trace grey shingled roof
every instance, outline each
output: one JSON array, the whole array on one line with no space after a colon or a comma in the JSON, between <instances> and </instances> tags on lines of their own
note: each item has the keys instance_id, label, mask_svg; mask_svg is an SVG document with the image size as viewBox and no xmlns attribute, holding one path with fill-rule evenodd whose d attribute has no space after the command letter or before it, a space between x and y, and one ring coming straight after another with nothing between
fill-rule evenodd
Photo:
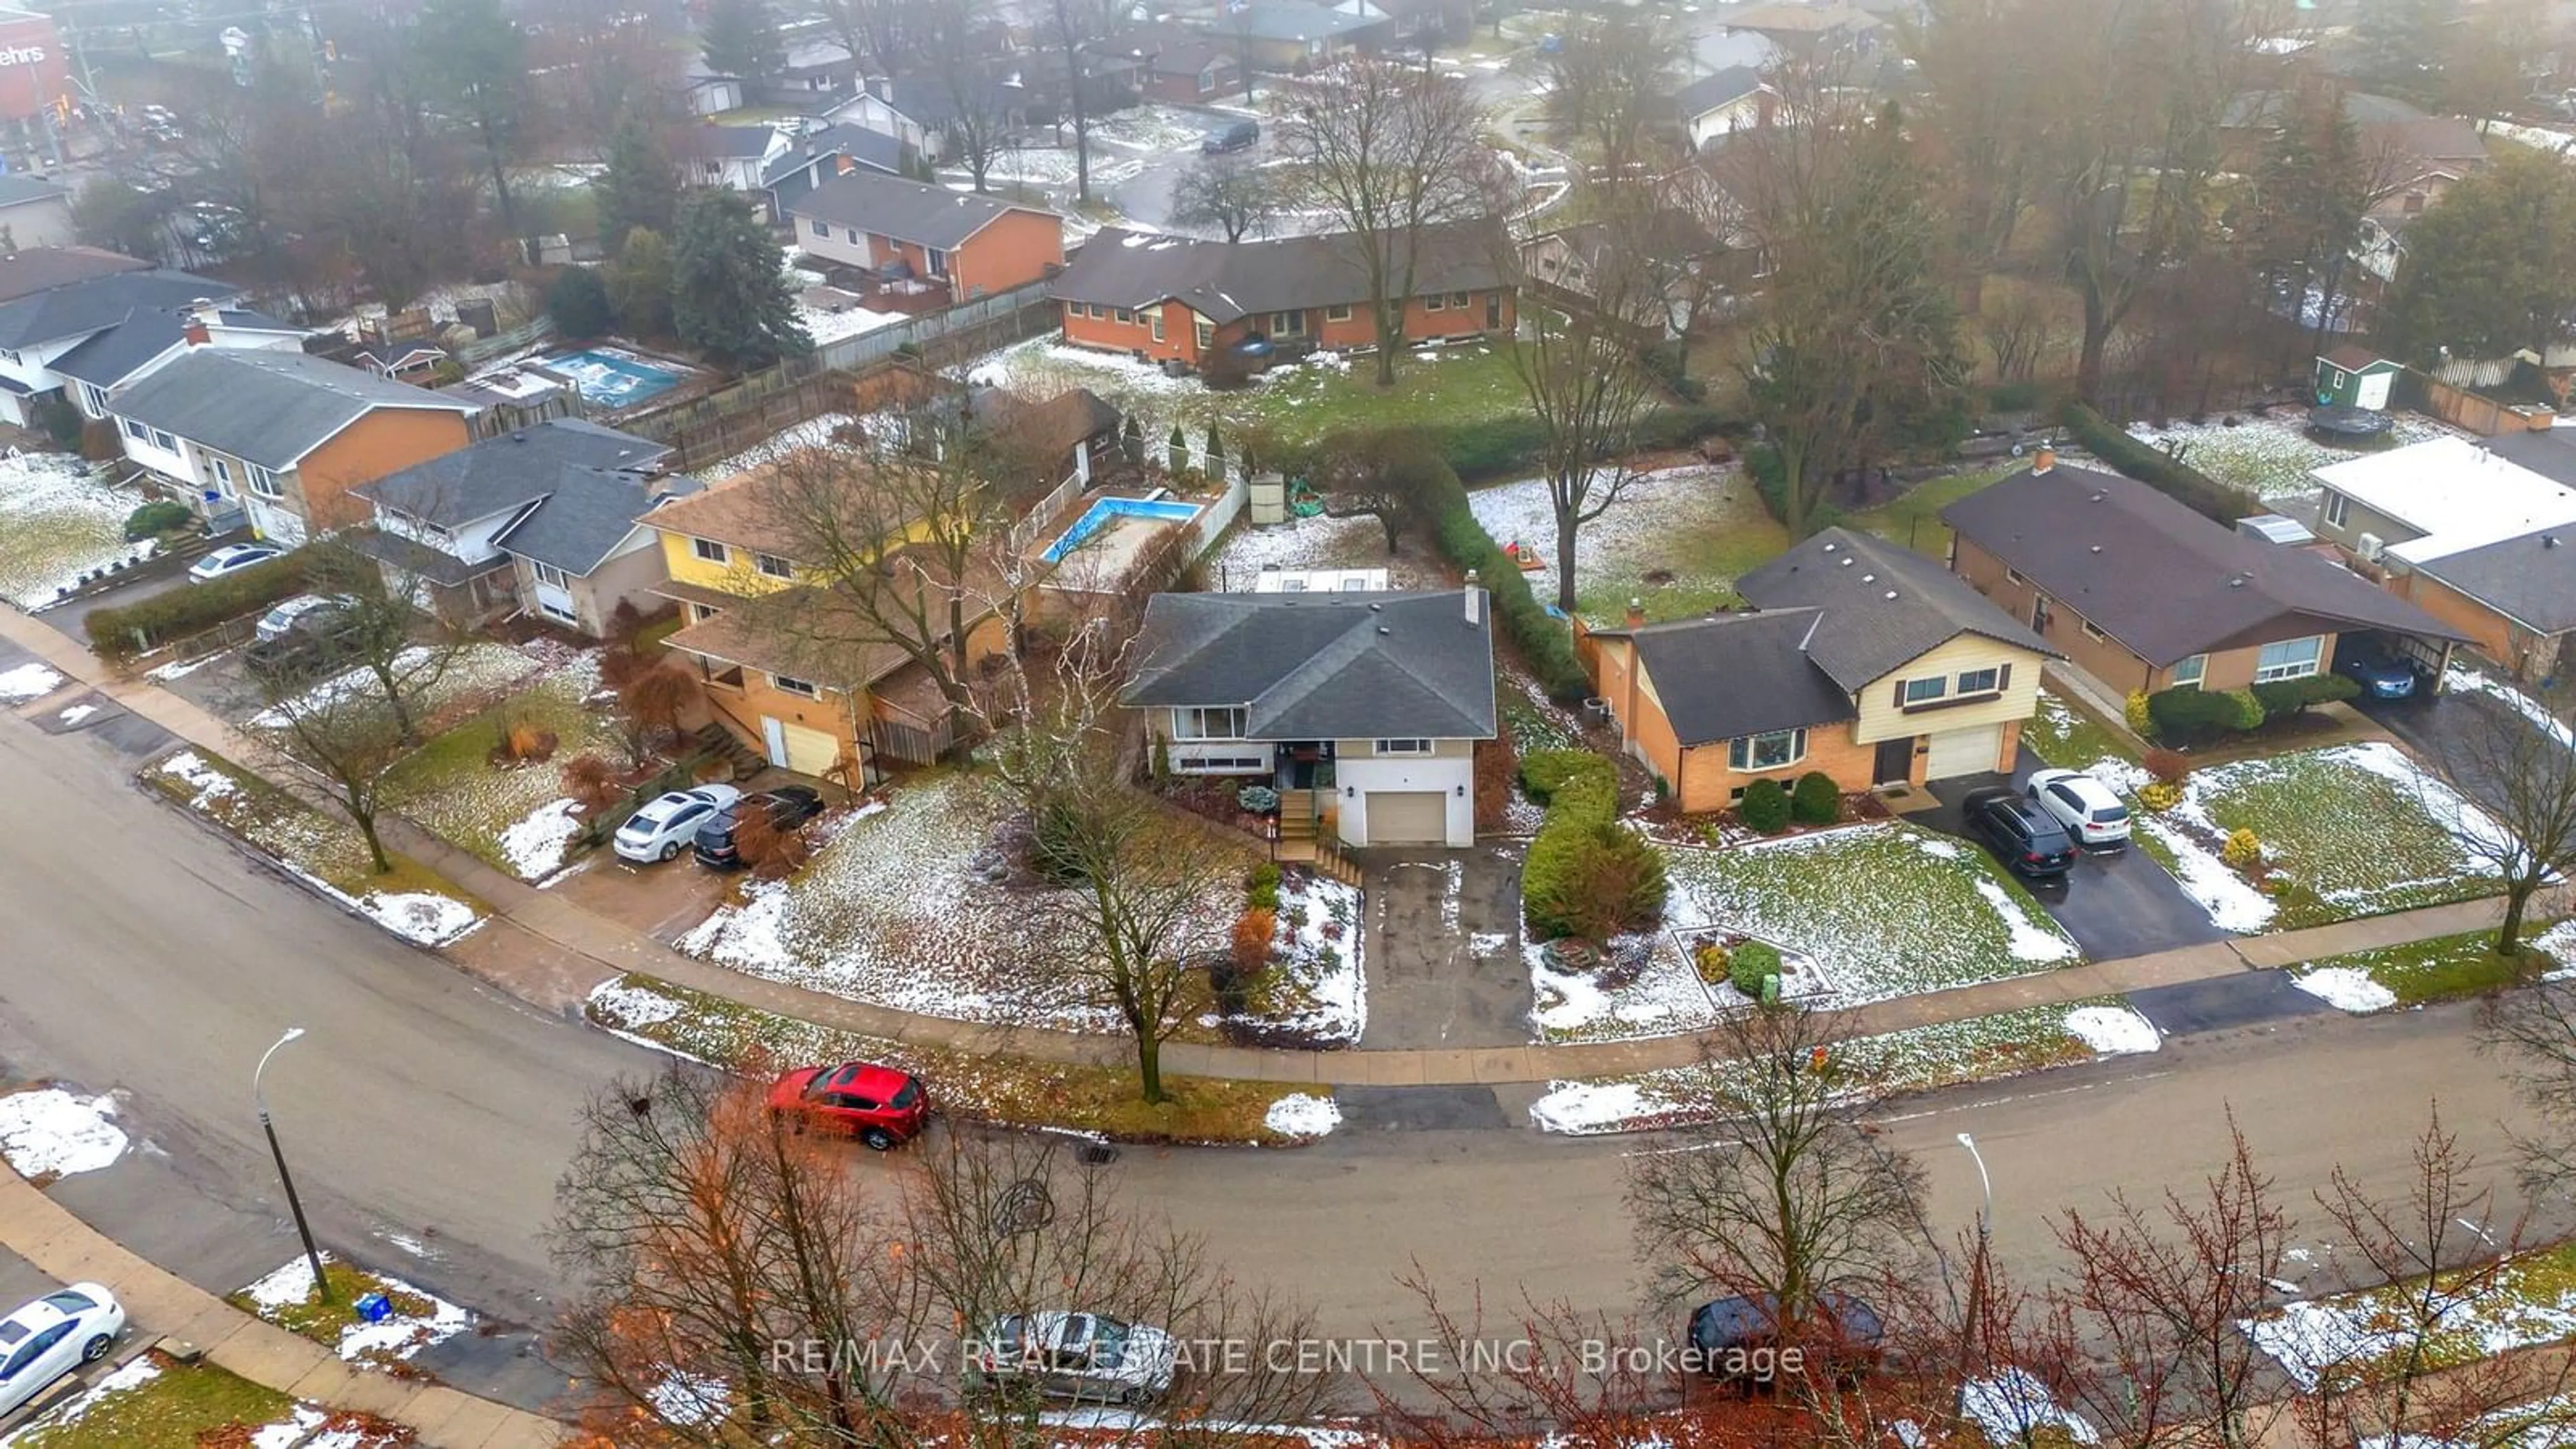
<instances>
[{"instance_id":1,"label":"grey shingled roof","mask_svg":"<svg viewBox=\"0 0 2576 1449\"><path fill-rule=\"evenodd\" d=\"M2507 433L2481 440L2489 452L2562 485L2576 488L2576 429L2563 430L2555 427L2536 431Z\"/></svg>"},{"instance_id":2,"label":"grey shingled roof","mask_svg":"<svg viewBox=\"0 0 2576 1449\"><path fill-rule=\"evenodd\" d=\"M8 301L104 275L149 270L150 262L87 246L58 247L25 247L14 253L0 254L0 301ZM232 295L229 288L213 295Z\"/></svg>"},{"instance_id":3,"label":"grey shingled roof","mask_svg":"<svg viewBox=\"0 0 2576 1449\"><path fill-rule=\"evenodd\" d=\"M768 126L738 126L709 123L698 127L688 145L690 155L707 159L734 158L758 159L765 156L777 139L777 133Z\"/></svg>"},{"instance_id":4,"label":"grey shingled roof","mask_svg":"<svg viewBox=\"0 0 2576 1449\"><path fill-rule=\"evenodd\" d=\"M1390 23L1382 18L1355 15L1304 3L1253 3L1231 13L1211 27L1211 33L1230 37L1238 32L1255 40L1304 42L1344 36Z\"/></svg>"},{"instance_id":5,"label":"grey shingled roof","mask_svg":"<svg viewBox=\"0 0 2576 1449\"><path fill-rule=\"evenodd\" d=\"M580 576L590 574L635 527L636 520L661 501L698 491L703 485L689 476L675 476L654 480L634 472L575 466L561 468L549 492L535 510L503 532L496 541L503 550Z\"/></svg>"},{"instance_id":6,"label":"grey shingled roof","mask_svg":"<svg viewBox=\"0 0 2576 1449\"><path fill-rule=\"evenodd\" d=\"M261 466L283 470L367 414L380 408L412 408L471 413L474 406L308 354L200 347L172 362L112 400L109 411Z\"/></svg>"},{"instance_id":7,"label":"grey shingled roof","mask_svg":"<svg viewBox=\"0 0 2576 1449\"><path fill-rule=\"evenodd\" d=\"M235 286L182 272L158 268L110 273L47 288L0 304L0 347L24 348L98 332L121 322L138 310L182 308L200 299L225 303L241 295ZM0 264L0 279L7 276L6 264Z\"/></svg>"},{"instance_id":8,"label":"grey shingled roof","mask_svg":"<svg viewBox=\"0 0 2576 1449\"><path fill-rule=\"evenodd\" d=\"M1771 731L1813 726L1858 717L1854 701L1813 659L1806 648L1828 611L1808 608L1791 608L1678 621L1628 631L1679 744L1690 747Z\"/></svg>"},{"instance_id":9,"label":"grey shingled roof","mask_svg":"<svg viewBox=\"0 0 2576 1449\"><path fill-rule=\"evenodd\" d=\"M1676 109L1681 119L1686 122L1757 91L1762 84L1759 68L1751 66L1733 66L1716 71L1684 85L1675 94Z\"/></svg>"},{"instance_id":10,"label":"grey shingled roof","mask_svg":"<svg viewBox=\"0 0 2576 1449\"><path fill-rule=\"evenodd\" d=\"M786 178L816 165L830 163L845 155L861 165L889 174L902 173L905 146L894 136L860 126L843 124L830 126L795 144L765 168L762 180L764 187L775 187Z\"/></svg>"},{"instance_id":11,"label":"grey shingled roof","mask_svg":"<svg viewBox=\"0 0 2576 1449\"><path fill-rule=\"evenodd\" d=\"M1050 288L1053 298L1133 309L1175 298L1222 325L1248 315L1298 308L1364 303L1368 287L1357 242L1346 232L1227 244L1105 227L1082 245ZM1424 229L1414 289L1416 295L1487 290L1507 283L1488 233L1470 223ZM1399 275L1404 260L1400 246L1395 255Z\"/></svg>"},{"instance_id":12,"label":"grey shingled roof","mask_svg":"<svg viewBox=\"0 0 2576 1449\"><path fill-rule=\"evenodd\" d=\"M56 359L50 366L55 373L104 388L121 383L133 373L184 340L188 317L182 309L150 309L131 312L125 320L93 335ZM244 309L222 309L218 315L219 326L294 335L299 330L266 314Z\"/></svg>"},{"instance_id":13,"label":"grey shingled roof","mask_svg":"<svg viewBox=\"0 0 2576 1449\"><path fill-rule=\"evenodd\" d=\"M2196 654L2351 628L2383 628L2440 640L2464 638L2410 603L2313 553L2248 538L2123 475L2058 463L2046 474L2023 471L1948 506L1940 516L1958 534L2028 578L2036 587L2155 666L2164 667Z\"/></svg>"},{"instance_id":14,"label":"grey shingled roof","mask_svg":"<svg viewBox=\"0 0 2576 1449\"><path fill-rule=\"evenodd\" d=\"M1838 527L1825 529L1737 582L1738 593L1759 608L1816 607L1824 614L1806 650L1815 663L1847 691L1856 692L1909 661L1965 632L2053 656L2058 652L1935 560L1871 536Z\"/></svg>"},{"instance_id":15,"label":"grey shingled roof","mask_svg":"<svg viewBox=\"0 0 2576 1449\"><path fill-rule=\"evenodd\" d=\"M962 192L862 169L827 181L817 188L782 204L789 215L862 230L927 247L950 251L1006 213L1015 210L1050 217L1054 214L989 197Z\"/></svg>"},{"instance_id":16,"label":"grey shingled roof","mask_svg":"<svg viewBox=\"0 0 2576 1449\"><path fill-rule=\"evenodd\" d=\"M1148 604L1141 643L1143 660L1123 698L1130 706L1248 707L1248 738L1278 741L1354 738L1491 738L1496 734L1490 597L1474 589L1475 618L1468 619L1469 591L1313 594L1157 594Z\"/></svg>"},{"instance_id":17,"label":"grey shingled roof","mask_svg":"<svg viewBox=\"0 0 2576 1449\"><path fill-rule=\"evenodd\" d=\"M2576 530L2543 530L2411 565L2416 569L2538 632L2549 635L2576 628Z\"/></svg>"},{"instance_id":18,"label":"grey shingled roof","mask_svg":"<svg viewBox=\"0 0 2576 1449\"><path fill-rule=\"evenodd\" d=\"M578 419L553 419L443 454L351 490L363 498L450 529L522 508L554 492L565 468L632 470L648 467L671 453L666 445Z\"/></svg>"}]
</instances>

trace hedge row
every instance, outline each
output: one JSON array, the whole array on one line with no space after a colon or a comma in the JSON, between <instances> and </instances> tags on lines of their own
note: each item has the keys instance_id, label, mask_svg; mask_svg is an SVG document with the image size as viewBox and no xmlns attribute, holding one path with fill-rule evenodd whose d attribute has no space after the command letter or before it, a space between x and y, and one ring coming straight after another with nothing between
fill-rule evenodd
<instances>
[{"instance_id":1,"label":"hedge row","mask_svg":"<svg viewBox=\"0 0 2576 1449\"><path fill-rule=\"evenodd\" d=\"M1526 577L1514 561L1506 557L1476 519L1454 469L1445 466L1431 480L1435 540L1441 552L1457 569L1474 570L1480 583L1489 590L1496 616L1541 684L1553 698L1571 703L1592 693L1590 680L1574 650L1570 622L1552 617L1531 591Z\"/></svg>"},{"instance_id":2,"label":"hedge row","mask_svg":"<svg viewBox=\"0 0 2576 1449\"><path fill-rule=\"evenodd\" d=\"M267 607L306 590L308 560L298 551L209 582L191 584L120 607L103 608L89 613L83 622L92 649L103 658L119 661Z\"/></svg>"},{"instance_id":3,"label":"hedge row","mask_svg":"<svg viewBox=\"0 0 2576 1449\"><path fill-rule=\"evenodd\" d=\"M1775 521L1786 524L1788 520L1785 467L1776 450L1767 444L1746 449L1743 466L1754 481L1758 496ZM1845 522L1843 512L1828 499L1818 498L1810 505L1806 522L1810 534Z\"/></svg>"},{"instance_id":4,"label":"hedge row","mask_svg":"<svg viewBox=\"0 0 2576 1449\"><path fill-rule=\"evenodd\" d=\"M1520 411L1507 416L1431 427L1429 432L1442 458L1463 479L1482 480L1535 471L1547 436L1538 417ZM1639 448L1664 449L1686 447L1708 436L1740 427L1740 421L1716 409L1695 404L1660 406L1638 417L1632 429L1632 442Z\"/></svg>"},{"instance_id":5,"label":"hedge row","mask_svg":"<svg viewBox=\"0 0 2576 1449\"><path fill-rule=\"evenodd\" d=\"M1531 931L1542 939L1573 937L1596 940L1652 924L1661 914L1668 888L1661 854L1648 840L1617 821L1617 773L1607 758L1582 750L1535 751L1522 760L1524 790L1547 805L1547 818L1526 853L1522 875L1523 913Z\"/></svg>"},{"instance_id":6,"label":"hedge row","mask_svg":"<svg viewBox=\"0 0 2576 1449\"><path fill-rule=\"evenodd\" d=\"M2223 733L2251 731L2268 719L2293 714L2316 704L2352 699L2360 692L2357 681L2339 674L2321 674L2299 678L2256 684L2247 689L2208 691L2188 686L2164 690L2146 698L2148 714L2158 740L2170 743L2186 743Z\"/></svg>"},{"instance_id":7,"label":"hedge row","mask_svg":"<svg viewBox=\"0 0 2576 1449\"><path fill-rule=\"evenodd\" d=\"M2251 494L2226 486L2112 425L2095 410L2080 401L2069 401L2060 417L2077 442L2124 475L2143 481L2214 520L2231 526L2239 519L2264 510Z\"/></svg>"}]
</instances>

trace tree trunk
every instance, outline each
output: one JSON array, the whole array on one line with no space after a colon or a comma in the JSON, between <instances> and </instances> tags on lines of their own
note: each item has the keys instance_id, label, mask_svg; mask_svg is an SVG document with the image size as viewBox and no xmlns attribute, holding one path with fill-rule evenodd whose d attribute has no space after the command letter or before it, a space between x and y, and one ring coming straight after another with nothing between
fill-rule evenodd
<instances>
[{"instance_id":1,"label":"tree trunk","mask_svg":"<svg viewBox=\"0 0 2576 1449\"><path fill-rule=\"evenodd\" d=\"M380 839L376 821L376 812L372 809L361 809L351 806L349 812L369 851L373 870L378 875L389 874L393 869L389 856Z\"/></svg>"},{"instance_id":2,"label":"tree trunk","mask_svg":"<svg viewBox=\"0 0 2576 1449\"><path fill-rule=\"evenodd\" d=\"M2515 877L2508 882L2506 912L2498 933L2495 951L2500 956L2512 957L2520 952L2520 935L2527 905L2541 882L2536 874Z\"/></svg>"},{"instance_id":3,"label":"tree trunk","mask_svg":"<svg viewBox=\"0 0 2576 1449\"><path fill-rule=\"evenodd\" d=\"M2107 342L2115 326L2096 289L2088 286L2084 290L2084 320L2077 378L2078 395L2090 404L2099 405Z\"/></svg>"},{"instance_id":4,"label":"tree trunk","mask_svg":"<svg viewBox=\"0 0 2576 1449\"><path fill-rule=\"evenodd\" d=\"M1152 1031L1139 1031L1136 1036L1140 1091L1144 1101L1149 1104L1160 1104L1167 1100L1161 1079L1159 1055L1161 1040Z\"/></svg>"},{"instance_id":5,"label":"tree trunk","mask_svg":"<svg viewBox=\"0 0 2576 1449\"><path fill-rule=\"evenodd\" d=\"M1575 560L1579 525L1575 518L1575 510L1559 502L1555 509L1557 529L1556 549L1559 578L1557 592L1558 607L1571 619L1576 610L1576 589ZM1553 481L1559 500L1571 496L1566 490L1569 482L1561 477Z\"/></svg>"},{"instance_id":6,"label":"tree trunk","mask_svg":"<svg viewBox=\"0 0 2576 1449\"><path fill-rule=\"evenodd\" d=\"M1400 301L1393 303L1379 302L1375 308L1378 349L1375 361L1376 385L1382 389L1392 387L1395 379L1395 353L1402 337L1403 305Z\"/></svg>"},{"instance_id":7,"label":"tree trunk","mask_svg":"<svg viewBox=\"0 0 2576 1449\"><path fill-rule=\"evenodd\" d=\"M486 149L492 176L495 183L497 204L507 233L514 241L521 237L515 210L515 204L509 188L503 154L499 145L490 139L487 131Z\"/></svg>"}]
</instances>

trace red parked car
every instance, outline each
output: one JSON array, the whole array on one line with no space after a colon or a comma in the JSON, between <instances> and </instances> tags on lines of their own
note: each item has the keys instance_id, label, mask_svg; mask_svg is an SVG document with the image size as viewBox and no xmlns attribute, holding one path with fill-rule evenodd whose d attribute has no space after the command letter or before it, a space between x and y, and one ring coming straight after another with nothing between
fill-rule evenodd
<instances>
[{"instance_id":1,"label":"red parked car","mask_svg":"<svg viewBox=\"0 0 2576 1449\"><path fill-rule=\"evenodd\" d=\"M927 1090L912 1074L881 1065L856 1061L835 1066L800 1068L778 1077L769 1092L768 1105L773 1115L794 1117L799 1129L834 1130L854 1136L873 1150L886 1151L918 1135L926 1123L930 1106Z\"/></svg>"}]
</instances>

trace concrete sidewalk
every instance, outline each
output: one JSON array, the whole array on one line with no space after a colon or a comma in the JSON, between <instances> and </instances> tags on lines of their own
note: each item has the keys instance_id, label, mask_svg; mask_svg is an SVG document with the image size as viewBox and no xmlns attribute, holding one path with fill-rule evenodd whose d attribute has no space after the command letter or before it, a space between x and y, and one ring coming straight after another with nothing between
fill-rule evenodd
<instances>
[{"instance_id":1,"label":"concrete sidewalk","mask_svg":"<svg viewBox=\"0 0 2576 1449\"><path fill-rule=\"evenodd\" d=\"M60 1282L96 1281L112 1288L127 1309L132 1340L176 1339L201 1349L206 1363L312 1404L373 1414L413 1428L422 1444L442 1449L536 1449L565 1442L569 1431L558 1422L442 1386L352 1367L320 1344L267 1323L153 1265L91 1229L15 1172L0 1173L0 1242Z\"/></svg>"},{"instance_id":2,"label":"concrete sidewalk","mask_svg":"<svg viewBox=\"0 0 2576 1449\"><path fill-rule=\"evenodd\" d=\"M458 954L460 967L549 1012L571 1014L590 988L618 973L638 972L754 1009L858 1034L970 1053L1065 1063L1124 1065L1130 1056L1121 1037L1038 1028L986 1025L912 1014L760 978L686 956L646 933L519 881L410 823L387 817L386 841L485 901L519 931ZM2341 953L2493 927L2502 917L2502 899L2489 898L2077 966L1874 1003L1838 1013L1844 1030L1871 1034L2273 968ZM1702 1055L1698 1037L1663 1037L1631 1041L1445 1049L1295 1051L1177 1042L1165 1046L1162 1065L1174 1073L1270 1082L1362 1086L1535 1083L1689 1065ZM76 642L15 611L0 610L0 635L188 742L210 749L332 809L285 761L211 713L138 677L120 677Z\"/></svg>"}]
</instances>

